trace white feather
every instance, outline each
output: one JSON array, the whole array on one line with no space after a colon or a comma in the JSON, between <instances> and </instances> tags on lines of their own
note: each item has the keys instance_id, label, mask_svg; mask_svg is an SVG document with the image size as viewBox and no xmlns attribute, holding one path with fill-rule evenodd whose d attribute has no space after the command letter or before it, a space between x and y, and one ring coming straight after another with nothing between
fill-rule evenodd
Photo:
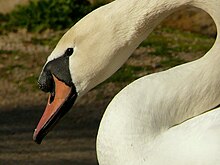
<instances>
[{"instance_id":1,"label":"white feather","mask_svg":"<svg viewBox=\"0 0 220 165\"><path fill-rule=\"evenodd\" d=\"M198 60L158 73L143 77L130 84L119 93L115 97L109 105L102 119L99 130L97 140L97 148L98 158L100 165L184 165L188 164L195 165L220 165L220 108L214 108L220 104L220 40L218 35L215 43L206 55ZM72 79L80 97L91 89L109 77L120 68L136 48L165 17L182 7L187 5L191 5L202 9L211 15L216 24L218 32L220 27L220 0L115 0L115 1L92 12L81 20L66 33L48 59L48 61L58 57L70 46L74 47L74 52L70 59L70 70Z\"/></svg>"}]
</instances>

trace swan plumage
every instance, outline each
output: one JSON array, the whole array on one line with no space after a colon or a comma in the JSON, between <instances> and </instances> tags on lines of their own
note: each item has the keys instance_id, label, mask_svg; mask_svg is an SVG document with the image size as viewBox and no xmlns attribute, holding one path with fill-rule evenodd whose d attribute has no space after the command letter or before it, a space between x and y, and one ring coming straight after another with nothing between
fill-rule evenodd
<instances>
[{"instance_id":1,"label":"swan plumage","mask_svg":"<svg viewBox=\"0 0 220 165\"><path fill-rule=\"evenodd\" d=\"M97 154L100 165L142 165L149 164L154 165L167 164L172 165L176 164L180 165L193 164L215 165L220 164L220 141L218 137L220 136L220 108L216 107L220 104L220 76L220 69L218 69L220 62L219 33L218 34L215 43L211 49L201 58L195 61L178 66L165 71L145 76L131 83L115 96L107 108L103 116L98 133L97 140ZM46 64L56 65L52 61L64 56L69 63L69 70L72 82L69 86L64 88L70 91L69 88L74 89L74 96L78 99L95 86L103 81L113 74L128 58L134 50L166 16L184 6L189 5L203 9L211 16L216 24L217 30L219 32L220 24L220 1L212 0L129 0L117 0L94 11L82 19L67 32L61 39L54 50L48 58ZM57 122L61 117L53 119L57 111L63 111L62 104L55 104L56 98L48 103L46 112L53 110L53 114L44 116L39 127L35 131L34 139L41 139L45 136L49 129L38 135L40 131L52 123L50 121ZM44 90L50 87L45 80L49 80L42 76L46 69L43 69L40 83ZM58 79L55 81L51 76L50 81L58 82L66 80L61 78L50 70L46 70L49 76L49 71ZM74 50L70 57L66 57L64 52L70 47ZM55 109L51 105L57 105ZM60 90L57 86L55 90ZM69 93L63 96L69 96ZM64 97L64 104L66 100Z\"/></svg>"}]
</instances>

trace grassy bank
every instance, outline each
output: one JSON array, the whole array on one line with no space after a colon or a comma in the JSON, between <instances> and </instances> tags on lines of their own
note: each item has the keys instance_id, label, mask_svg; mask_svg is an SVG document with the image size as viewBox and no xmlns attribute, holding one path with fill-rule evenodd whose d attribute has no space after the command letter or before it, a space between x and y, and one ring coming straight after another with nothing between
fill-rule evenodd
<instances>
[{"instance_id":1,"label":"grassy bank","mask_svg":"<svg viewBox=\"0 0 220 165\"><path fill-rule=\"evenodd\" d=\"M42 0L38 1L34 0L30 0L28 4L20 6L15 7L15 9L10 13L5 15L1 14L0 17L0 30L14 31L18 28L24 28L30 31L43 31L47 29L61 30L62 29L68 28L77 22L82 17L87 14L100 5L100 3L96 3L92 4L85 0L58 0L60 1L54 0Z\"/></svg>"},{"instance_id":2,"label":"grassy bank","mask_svg":"<svg viewBox=\"0 0 220 165\"><path fill-rule=\"evenodd\" d=\"M11 105L15 106L23 102L30 102L41 97L46 97L37 87L37 79L44 63L58 41L68 28L86 14L97 7L97 6L104 1L95 1L93 5L86 1L70 0L61 0L57 1L53 0L43 0L39 1L30 1L29 5L17 7L13 12L7 15L0 15L0 71L0 86L5 88L0 88L1 93L0 97L2 105ZM109 96L110 98L124 86L129 83L142 76L167 69L175 66L198 58L205 54L210 48L214 42L214 38L204 35L179 30L172 28L168 28L160 26L144 41L141 44L122 68L110 78L96 89L100 90L107 85L113 85L114 89ZM42 99L38 99L39 103L42 103Z\"/></svg>"},{"instance_id":3,"label":"grassy bank","mask_svg":"<svg viewBox=\"0 0 220 165\"><path fill-rule=\"evenodd\" d=\"M113 84L116 90L112 89L111 95L113 95L117 92L124 86L129 83L142 76L167 69L186 62L194 60L205 54L210 48L214 42L215 39L207 36L189 32L181 31L181 30L159 27L144 41L142 43L122 68L110 78L96 89L100 90L104 89L106 85ZM60 37L64 34L66 30L59 31L46 31L42 33L32 33L24 31L2 35L5 41L7 40L6 47L2 46L0 50L0 60L1 62L0 67L1 71L0 74L1 78L0 83L1 87L5 86L5 82L7 82L7 89L1 88L0 90L3 94L1 100L3 100L0 104L9 104L9 102L4 102L5 96L18 98L22 100L33 100L34 97L39 96L46 96L37 88L37 78L46 59L58 41ZM16 104L20 103L18 99L13 99L18 100ZM19 43L20 47L16 47ZM29 95L33 95L32 99ZM7 43L10 44L7 48ZM23 95L21 99L20 95ZM42 100L38 101L42 103Z\"/></svg>"}]
</instances>

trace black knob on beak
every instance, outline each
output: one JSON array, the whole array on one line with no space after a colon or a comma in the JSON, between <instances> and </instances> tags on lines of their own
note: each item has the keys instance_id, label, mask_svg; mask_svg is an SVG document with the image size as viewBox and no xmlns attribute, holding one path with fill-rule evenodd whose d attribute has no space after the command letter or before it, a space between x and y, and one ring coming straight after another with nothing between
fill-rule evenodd
<instances>
[{"instance_id":1,"label":"black knob on beak","mask_svg":"<svg viewBox=\"0 0 220 165\"><path fill-rule=\"evenodd\" d=\"M42 91L47 92L53 92L55 86L53 76L54 76L58 79L63 82L67 85L69 86L73 86L69 68L69 57L73 50L72 49L68 49L68 51L62 56L47 63L44 68L38 80L39 87Z\"/></svg>"},{"instance_id":2,"label":"black knob on beak","mask_svg":"<svg viewBox=\"0 0 220 165\"><path fill-rule=\"evenodd\" d=\"M54 88L54 82L53 77L51 73L48 68L48 66L47 64L39 77L38 82L38 84L40 89L45 92L52 92Z\"/></svg>"}]
</instances>

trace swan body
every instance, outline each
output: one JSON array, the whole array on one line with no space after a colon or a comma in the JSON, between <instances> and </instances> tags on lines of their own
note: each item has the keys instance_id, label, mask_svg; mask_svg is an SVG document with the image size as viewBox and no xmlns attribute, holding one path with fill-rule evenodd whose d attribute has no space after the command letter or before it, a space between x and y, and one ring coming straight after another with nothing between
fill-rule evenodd
<instances>
[{"instance_id":1,"label":"swan body","mask_svg":"<svg viewBox=\"0 0 220 165\"><path fill-rule=\"evenodd\" d=\"M211 50L201 59L158 73L143 77L130 84L117 95L108 106L102 119L98 133L97 142L97 148L98 158L101 165L117 165L124 164L131 165L135 164L140 165L150 164L154 165L167 164L175 164L182 165L189 164L208 165L220 163L220 141L219 137L220 133L220 108L215 108L220 103L219 82L219 77L220 71L216 68L219 64L218 56L220 52L218 35L217 39ZM220 16L216 14L217 10L220 4L213 1L182 1L181 5L169 1L164 8L168 8L165 13L170 10L170 12L175 11L175 6L172 10L174 4L178 8L184 5L191 5L199 7L208 12L213 18L216 23L218 29L218 24L220 20ZM148 1L148 6L151 6L165 3L165 1ZM161 14L163 19L163 12L155 10L154 6L153 11Z\"/></svg>"},{"instance_id":2,"label":"swan body","mask_svg":"<svg viewBox=\"0 0 220 165\"><path fill-rule=\"evenodd\" d=\"M197 92L193 83L187 87L182 74L175 76L174 82L181 82L180 84L168 83L169 77L166 73L174 70L173 69L150 76L147 76L137 80L122 90L112 101L108 107L102 119L99 130L97 140L97 150L100 164L105 165L114 164L118 165L127 162L124 164L151 164L155 165L166 164L205 164L219 164L220 144L219 136L220 134L220 108L211 110L213 101L206 98L202 98L202 91ZM189 69L188 76L193 76ZM204 86L208 91L209 87ZM174 74L179 72L170 72ZM171 96L169 92L173 92ZM210 111L205 113L202 111Z\"/></svg>"},{"instance_id":3,"label":"swan body","mask_svg":"<svg viewBox=\"0 0 220 165\"><path fill-rule=\"evenodd\" d=\"M220 66L220 42L219 35L217 35L216 42L206 55L195 61L181 65L165 71L140 78L126 87L116 95L107 108L102 119L98 133L97 140L97 153L99 165L162 165L160 164L179 165L191 164L196 165L215 165L220 164L220 108L216 108L220 103L220 69L217 68ZM202 9L209 13L215 22L219 33L220 21L220 1L214 0L127 0L117 0L94 11L82 19L67 32L61 39L54 50L48 58L40 77L39 80L40 87L45 91L53 91L52 80L55 84L55 97L54 93L50 96L46 110L34 134L35 141L40 142L49 130L50 126L57 122L63 115L62 111L72 106L68 100L73 98L77 100L92 88L106 79L114 73L128 58L135 49L164 18L173 12L186 5L191 5ZM52 69L55 67L60 66L60 70ZM68 71L67 78L62 76ZM66 65L61 64L63 59L66 63ZM62 97L62 102L60 99L59 92ZM59 86L62 86L61 92L60 92ZM71 79L71 83L66 81Z\"/></svg>"}]
</instances>

